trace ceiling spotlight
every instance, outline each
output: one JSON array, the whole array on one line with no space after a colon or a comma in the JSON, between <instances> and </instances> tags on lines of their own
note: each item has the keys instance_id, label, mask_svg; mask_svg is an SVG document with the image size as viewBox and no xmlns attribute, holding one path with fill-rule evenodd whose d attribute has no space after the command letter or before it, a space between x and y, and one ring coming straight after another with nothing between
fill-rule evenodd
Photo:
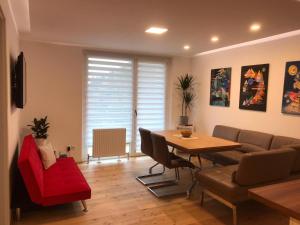
<instances>
[{"instance_id":1,"label":"ceiling spotlight","mask_svg":"<svg viewBox=\"0 0 300 225\"><path fill-rule=\"evenodd\" d=\"M188 45L184 45L184 47L183 47L185 50L189 50L190 48L190 46Z\"/></svg>"},{"instance_id":2,"label":"ceiling spotlight","mask_svg":"<svg viewBox=\"0 0 300 225\"><path fill-rule=\"evenodd\" d=\"M213 36L211 39L212 42L218 42L219 40L220 39L216 36Z\"/></svg>"},{"instance_id":3,"label":"ceiling spotlight","mask_svg":"<svg viewBox=\"0 0 300 225\"><path fill-rule=\"evenodd\" d=\"M251 25L250 28L251 31L257 31L261 29L261 25L256 23L255 23Z\"/></svg>"},{"instance_id":4,"label":"ceiling spotlight","mask_svg":"<svg viewBox=\"0 0 300 225\"><path fill-rule=\"evenodd\" d=\"M146 33L157 34L162 34L168 31L168 30L167 28L159 27L151 27L145 31Z\"/></svg>"}]
</instances>

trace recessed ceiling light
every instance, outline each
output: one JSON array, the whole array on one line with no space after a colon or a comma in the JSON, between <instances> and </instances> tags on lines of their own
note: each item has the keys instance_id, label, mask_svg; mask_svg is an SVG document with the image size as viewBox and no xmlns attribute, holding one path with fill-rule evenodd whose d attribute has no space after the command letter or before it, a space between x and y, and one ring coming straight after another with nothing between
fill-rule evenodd
<instances>
[{"instance_id":1,"label":"recessed ceiling light","mask_svg":"<svg viewBox=\"0 0 300 225\"><path fill-rule=\"evenodd\" d=\"M251 25L250 28L251 31L257 31L261 29L261 25L257 23L255 23Z\"/></svg>"},{"instance_id":2,"label":"recessed ceiling light","mask_svg":"<svg viewBox=\"0 0 300 225\"><path fill-rule=\"evenodd\" d=\"M184 47L183 47L185 50L189 50L190 48L190 46L188 45L184 45Z\"/></svg>"},{"instance_id":3,"label":"recessed ceiling light","mask_svg":"<svg viewBox=\"0 0 300 225\"><path fill-rule=\"evenodd\" d=\"M215 36L214 35L211 39L212 42L218 42L219 41L219 37Z\"/></svg>"},{"instance_id":4,"label":"recessed ceiling light","mask_svg":"<svg viewBox=\"0 0 300 225\"><path fill-rule=\"evenodd\" d=\"M168 30L167 28L159 27L151 27L144 32L148 33L157 34L162 34L168 31Z\"/></svg>"}]
</instances>

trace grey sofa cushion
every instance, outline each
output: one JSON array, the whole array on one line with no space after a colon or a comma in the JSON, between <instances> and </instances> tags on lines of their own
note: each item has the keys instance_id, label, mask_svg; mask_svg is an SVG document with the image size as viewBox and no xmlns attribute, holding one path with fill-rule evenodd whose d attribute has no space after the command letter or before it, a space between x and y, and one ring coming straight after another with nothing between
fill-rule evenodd
<instances>
[{"instance_id":1,"label":"grey sofa cushion","mask_svg":"<svg viewBox=\"0 0 300 225\"><path fill-rule=\"evenodd\" d=\"M292 169L296 156L296 152L294 149L287 148L274 151L268 151L252 153L246 153L242 158L239 165L237 170L233 176L233 181L242 186L249 186L273 181L288 178Z\"/></svg>"},{"instance_id":2,"label":"grey sofa cushion","mask_svg":"<svg viewBox=\"0 0 300 225\"><path fill-rule=\"evenodd\" d=\"M216 163L223 165L231 165L238 164L245 153L244 153L240 151L232 150L233 151L216 152L214 155L214 159Z\"/></svg>"},{"instance_id":3,"label":"grey sofa cushion","mask_svg":"<svg viewBox=\"0 0 300 225\"><path fill-rule=\"evenodd\" d=\"M233 141L237 141L238 136L240 131L239 129L227 126L220 125L216 125L214 129L213 134L212 136L229 140Z\"/></svg>"},{"instance_id":4,"label":"grey sofa cushion","mask_svg":"<svg viewBox=\"0 0 300 225\"><path fill-rule=\"evenodd\" d=\"M258 152L262 151L266 151L266 149L258 146L256 145L245 143L241 143L242 146L241 147L236 150L238 150L244 153Z\"/></svg>"},{"instance_id":5,"label":"grey sofa cushion","mask_svg":"<svg viewBox=\"0 0 300 225\"><path fill-rule=\"evenodd\" d=\"M241 143L245 143L255 145L265 149L269 149L273 135L266 133L254 131L246 130L241 130L238 137L238 142Z\"/></svg>"},{"instance_id":6,"label":"grey sofa cushion","mask_svg":"<svg viewBox=\"0 0 300 225\"><path fill-rule=\"evenodd\" d=\"M270 148L271 149L278 149L286 145L295 144L300 144L300 139L293 138L289 137L281 136L274 136L272 140L272 142Z\"/></svg>"}]
</instances>

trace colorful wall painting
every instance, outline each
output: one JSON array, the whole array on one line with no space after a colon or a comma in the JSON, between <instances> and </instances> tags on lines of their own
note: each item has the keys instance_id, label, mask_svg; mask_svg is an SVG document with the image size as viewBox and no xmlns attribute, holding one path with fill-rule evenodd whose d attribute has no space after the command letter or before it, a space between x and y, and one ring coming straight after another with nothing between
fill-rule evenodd
<instances>
[{"instance_id":1,"label":"colorful wall painting","mask_svg":"<svg viewBox=\"0 0 300 225\"><path fill-rule=\"evenodd\" d=\"M287 62L286 64L285 75L284 86L282 104L282 112L284 113L291 114L300 115L300 61L294 61L292 62Z\"/></svg>"},{"instance_id":2,"label":"colorful wall painting","mask_svg":"<svg viewBox=\"0 0 300 225\"><path fill-rule=\"evenodd\" d=\"M212 69L211 72L211 77L210 98L210 105L217 106L222 106L229 107L230 105L230 96L231 76L231 68L220 68L218 69Z\"/></svg>"},{"instance_id":3,"label":"colorful wall painting","mask_svg":"<svg viewBox=\"0 0 300 225\"><path fill-rule=\"evenodd\" d=\"M257 65L243 66L241 70L241 78L240 93L240 97L239 108L242 109L260 111L266 111L267 100L268 84L269 68L269 64L260 64L262 65Z\"/></svg>"}]
</instances>

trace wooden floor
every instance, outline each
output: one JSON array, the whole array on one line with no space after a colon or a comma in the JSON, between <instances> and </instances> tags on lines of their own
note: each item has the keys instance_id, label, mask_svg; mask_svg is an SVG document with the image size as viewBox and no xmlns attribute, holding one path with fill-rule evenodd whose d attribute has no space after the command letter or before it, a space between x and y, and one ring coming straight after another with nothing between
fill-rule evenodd
<instances>
[{"instance_id":1,"label":"wooden floor","mask_svg":"<svg viewBox=\"0 0 300 225\"><path fill-rule=\"evenodd\" d=\"M135 177L142 174L146 174L149 166L153 164L153 161L146 157L140 157L138 158L131 158L128 162L125 158L118 162L116 161L99 163L93 162L89 164L80 164L80 167L92 189L92 199L87 201L88 209L87 213L82 212L82 205L78 202L61 206L42 208L32 211L23 213L21 221L15 224L22 225L128 225L200 225L231 225L231 210L217 201L207 197L205 199L203 209L200 205L199 186L194 191L191 199L186 199L184 195L158 199L147 190L143 185L136 181ZM255 202L249 202L244 204L238 209L239 225L288 225L288 219L275 211ZM189 180L188 173L184 170L184 180Z\"/></svg>"}]
</instances>

